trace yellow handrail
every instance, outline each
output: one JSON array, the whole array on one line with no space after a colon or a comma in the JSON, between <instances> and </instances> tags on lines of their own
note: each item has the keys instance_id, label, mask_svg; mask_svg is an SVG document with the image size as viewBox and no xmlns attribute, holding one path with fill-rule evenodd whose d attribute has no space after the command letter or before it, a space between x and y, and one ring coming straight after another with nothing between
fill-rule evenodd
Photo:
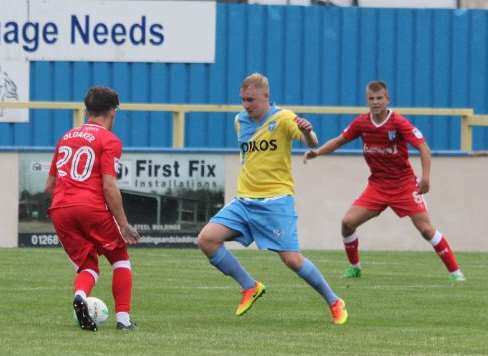
<instances>
[{"instance_id":1,"label":"yellow handrail","mask_svg":"<svg viewBox=\"0 0 488 356\"><path fill-rule=\"evenodd\" d=\"M131 111L171 112L173 121L173 148L180 148L184 146L185 126L185 115L189 112L238 112L243 109L240 105L189 104L165 104L143 103L127 103L120 106L120 110ZM436 116L457 116L461 117L461 150L468 152L472 152L472 126L488 126L488 115L475 115L473 109L467 108L416 108L400 107L393 109L405 115ZM84 105L80 102L56 102L42 101L16 102L0 101L0 108L23 109L65 109L73 110L73 126L76 127L82 125L84 118ZM358 114L367 112L367 107L319 106L288 106L284 105L282 107L301 114Z\"/></svg>"}]
</instances>

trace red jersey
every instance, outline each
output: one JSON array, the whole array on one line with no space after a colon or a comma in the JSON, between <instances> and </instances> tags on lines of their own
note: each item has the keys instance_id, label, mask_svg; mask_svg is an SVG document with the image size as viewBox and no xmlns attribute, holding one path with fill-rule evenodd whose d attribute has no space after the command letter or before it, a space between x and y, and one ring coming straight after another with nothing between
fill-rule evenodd
<instances>
[{"instance_id":1,"label":"red jersey","mask_svg":"<svg viewBox=\"0 0 488 356\"><path fill-rule=\"evenodd\" d=\"M102 178L103 174L117 176L118 169L122 148L121 142L116 135L102 126L93 122L89 122L80 127L72 129L65 134L58 143L53 157L49 174L56 177L56 182L52 200L51 209L70 206L88 206L96 210L107 209L103 192L103 185Z\"/></svg>"},{"instance_id":2,"label":"red jersey","mask_svg":"<svg viewBox=\"0 0 488 356\"><path fill-rule=\"evenodd\" d=\"M369 113L357 116L347 128L343 131L342 136L349 141L361 136L363 143L363 154L371 172L369 179L371 183L379 184L382 188L395 190L403 181L411 179L416 179L413 169L408 158L408 143L418 148L424 141L422 133L404 117L395 112L389 111L388 115L384 122L380 124L376 124Z\"/></svg>"}]
</instances>

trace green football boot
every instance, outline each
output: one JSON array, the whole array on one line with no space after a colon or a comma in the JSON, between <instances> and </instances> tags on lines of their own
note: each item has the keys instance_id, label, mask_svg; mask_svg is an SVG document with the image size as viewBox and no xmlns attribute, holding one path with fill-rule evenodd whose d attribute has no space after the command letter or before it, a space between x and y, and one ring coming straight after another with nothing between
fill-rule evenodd
<instances>
[{"instance_id":1,"label":"green football boot","mask_svg":"<svg viewBox=\"0 0 488 356\"><path fill-rule=\"evenodd\" d=\"M344 278L360 278L361 276L361 270L359 267L349 266L345 271L343 275Z\"/></svg>"},{"instance_id":2,"label":"green football boot","mask_svg":"<svg viewBox=\"0 0 488 356\"><path fill-rule=\"evenodd\" d=\"M466 279L463 273L459 270L454 272L453 272L449 274L448 278L450 282L464 282Z\"/></svg>"}]
</instances>

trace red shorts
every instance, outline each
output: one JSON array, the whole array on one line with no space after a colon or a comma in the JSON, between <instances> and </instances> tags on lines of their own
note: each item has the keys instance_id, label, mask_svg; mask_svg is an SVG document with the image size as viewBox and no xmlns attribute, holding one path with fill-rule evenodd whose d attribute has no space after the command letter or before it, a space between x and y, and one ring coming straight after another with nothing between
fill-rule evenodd
<instances>
[{"instance_id":1,"label":"red shorts","mask_svg":"<svg viewBox=\"0 0 488 356\"><path fill-rule=\"evenodd\" d=\"M119 229L112 215L108 210L102 211L97 211L87 206L75 206L52 209L48 211L59 239L72 262L75 264L78 270L89 268L94 269L98 274L98 255L105 255L111 264L119 260L128 260L127 248L126 244L123 240Z\"/></svg>"},{"instance_id":2,"label":"red shorts","mask_svg":"<svg viewBox=\"0 0 488 356\"><path fill-rule=\"evenodd\" d=\"M363 207L373 211L382 211L388 207L390 207L399 217L410 216L427 211L426 203L422 194L417 193L417 186L415 182L405 184L404 189L399 190L392 193L386 190L383 190L375 184L368 183L368 185L359 197L353 203L353 205Z\"/></svg>"}]
</instances>

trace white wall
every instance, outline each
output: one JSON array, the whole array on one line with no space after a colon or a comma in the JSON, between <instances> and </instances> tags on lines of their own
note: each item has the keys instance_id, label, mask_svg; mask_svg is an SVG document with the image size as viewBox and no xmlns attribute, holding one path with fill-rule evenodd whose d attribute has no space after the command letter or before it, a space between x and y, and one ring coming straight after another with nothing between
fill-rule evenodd
<instances>
[{"instance_id":1,"label":"white wall","mask_svg":"<svg viewBox=\"0 0 488 356\"><path fill-rule=\"evenodd\" d=\"M18 157L17 153L0 153L0 247L17 247L18 217L18 204L19 190L18 186L19 182L18 169Z\"/></svg>"},{"instance_id":2,"label":"white wall","mask_svg":"<svg viewBox=\"0 0 488 356\"><path fill-rule=\"evenodd\" d=\"M366 184L369 171L361 156L342 156L335 155L320 157L304 166L300 156L293 156L293 165L296 181L296 201L298 217L298 231L302 249L343 249L340 231L341 218L353 201L362 191ZM431 191L426 197L432 221L439 230L444 233L455 250L470 251L488 251L488 211L486 207L488 194L488 157L432 157ZM358 229L361 249L370 250L431 250L430 245L422 239L408 218L399 219L389 208L378 217L368 222ZM226 202L233 197L236 185L236 175L239 168L237 156L226 156ZM420 165L418 157L413 157L412 161L418 173Z\"/></svg>"}]
</instances>

